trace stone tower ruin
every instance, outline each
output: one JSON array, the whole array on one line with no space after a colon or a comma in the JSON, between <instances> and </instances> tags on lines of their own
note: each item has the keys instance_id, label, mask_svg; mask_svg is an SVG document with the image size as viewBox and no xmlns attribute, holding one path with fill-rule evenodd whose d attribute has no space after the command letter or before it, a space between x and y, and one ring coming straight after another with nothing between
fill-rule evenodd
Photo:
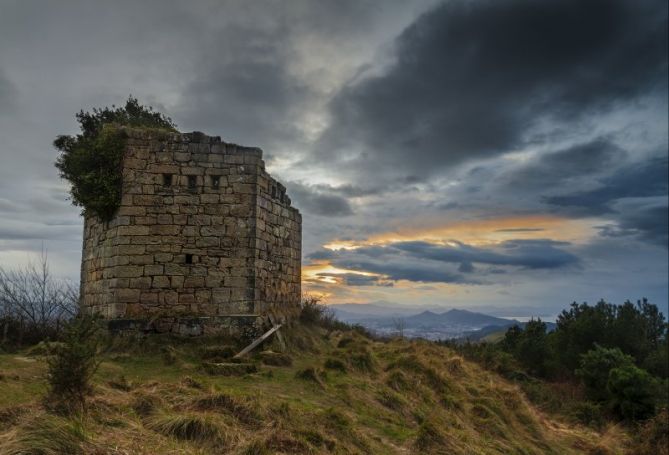
<instances>
[{"instance_id":1,"label":"stone tower ruin","mask_svg":"<svg viewBox=\"0 0 669 455\"><path fill-rule=\"evenodd\" d=\"M261 150L223 142L219 137L210 137L198 132L184 134L145 130L127 129L128 138L124 157L121 207L111 221L105 222L90 214L85 215L81 281L81 305L86 312L99 314L108 319L111 330L139 329L195 335L210 333L238 333L246 329L285 321L298 311L301 292L301 215L291 204L284 187L265 171Z\"/></svg>"}]
</instances>

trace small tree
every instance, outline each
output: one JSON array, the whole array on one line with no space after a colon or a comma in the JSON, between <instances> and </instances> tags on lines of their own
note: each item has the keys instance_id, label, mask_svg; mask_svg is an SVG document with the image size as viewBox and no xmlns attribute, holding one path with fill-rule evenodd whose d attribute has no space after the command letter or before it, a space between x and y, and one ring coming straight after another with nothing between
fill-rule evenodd
<instances>
[{"instance_id":1,"label":"small tree","mask_svg":"<svg viewBox=\"0 0 669 455\"><path fill-rule=\"evenodd\" d=\"M64 332L61 343L57 343L52 346L48 362L47 380L49 385L49 392L46 400L52 408L67 413L85 410L86 398L92 391L91 380L97 369L100 362L98 354L101 344L99 326L95 317L86 315L80 315L69 323Z\"/></svg>"},{"instance_id":2,"label":"small tree","mask_svg":"<svg viewBox=\"0 0 669 455\"><path fill-rule=\"evenodd\" d=\"M508 352L513 353L517 347L523 335L523 331L518 325L514 325L507 329L504 338L500 342L500 347L504 350Z\"/></svg>"},{"instance_id":3,"label":"small tree","mask_svg":"<svg viewBox=\"0 0 669 455\"><path fill-rule=\"evenodd\" d=\"M607 389L610 396L610 406L621 418L629 420L641 420L652 416L655 412L656 397L658 396L658 386L656 380L644 370L640 369L633 365L626 365L621 367L612 369L609 374Z\"/></svg>"},{"instance_id":4,"label":"small tree","mask_svg":"<svg viewBox=\"0 0 669 455\"><path fill-rule=\"evenodd\" d=\"M75 116L80 125L81 133L75 136L61 135L56 138L54 145L61 153L55 164L59 170L61 177L67 179L72 185L70 193L74 205L83 207L105 220L109 220L117 210L121 200L122 166L126 137L120 126L138 127L176 131L176 126L170 118L140 104L136 98L129 97L124 107L113 108L93 109L92 113L81 111Z\"/></svg>"},{"instance_id":5,"label":"small tree","mask_svg":"<svg viewBox=\"0 0 669 455\"><path fill-rule=\"evenodd\" d=\"M607 385L609 378L609 374L612 369L626 367L634 364L632 357L625 354L618 348L608 349L596 344L594 348L581 356L580 368L575 371L576 376L581 379L586 389L586 394L589 399L596 401L606 401L609 397L607 389Z\"/></svg>"},{"instance_id":6,"label":"small tree","mask_svg":"<svg viewBox=\"0 0 669 455\"><path fill-rule=\"evenodd\" d=\"M38 261L29 264L22 268L12 269L5 269L0 266L0 345L11 344L18 345L35 343L45 339L57 337L63 325L76 314L78 299L78 290L72 282L56 278L51 274L46 253L42 253Z\"/></svg>"},{"instance_id":7,"label":"small tree","mask_svg":"<svg viewBox=\"0 0 669 455\"><path fill-rule=\"evenodd\" d=\"M549 353L546 330L546 324L539 319L533 320L528 321L516 346L515 351L515 355L519 362L528 369L529 372L541 376L546 375L546 363Z\"/></svg>"}]
</instances>

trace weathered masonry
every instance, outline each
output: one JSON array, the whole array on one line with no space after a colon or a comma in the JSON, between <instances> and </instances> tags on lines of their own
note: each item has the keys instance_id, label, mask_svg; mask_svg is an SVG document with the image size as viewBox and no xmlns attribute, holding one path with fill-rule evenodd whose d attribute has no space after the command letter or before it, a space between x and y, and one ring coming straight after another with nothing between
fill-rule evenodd
<instances>
[{"instance_id":1,"label":"weathered masonry","mask_svg":"<svg viewBox=\"0 0 669 455\"><path fill-rule=\"evenodd\" d=\"M284 187L265 171L261 149L226 143L198 132L185 134L129 129L123 167L122 205L111 221L105 222L92 215L85 216L81 282L81 305L88 312L99 314L110 320L110 327L119 329L148 328L152 330L195 335L205 333L233 333L285 320L295 314L299 307L301 263L301 215L291 204Z\"/></svg>"}]
</instances>

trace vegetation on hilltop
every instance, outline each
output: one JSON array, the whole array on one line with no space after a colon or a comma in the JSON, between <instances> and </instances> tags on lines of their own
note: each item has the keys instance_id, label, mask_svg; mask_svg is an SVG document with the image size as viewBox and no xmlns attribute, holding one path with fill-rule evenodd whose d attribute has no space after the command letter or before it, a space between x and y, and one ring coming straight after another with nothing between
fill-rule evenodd
<instances>
[{"instance_id":1,"label":"vegetation on hilltop","mask_svg":"<svg viewBox=\"0 0 669 455\"><path fill-rule=\"evenodd\" d=\"M532 320L522 329L516 326L509 328L497 343L460 344L444 342L464 356L518 384L529 398L543 410L561 415L566 419L599 428L609 422L623 422L631 428L642 428L651 424L660 425L669 405L668 389L669 347L665 317L656 306L644 299L634 304L628 301L619 306L601 301L594 305L574 303L558 317L556 329L548 334L542 320ZM663 439L664 447L669 446L668 436Z\"/></svg>"},{"instance_id":2,"label":"vegetation on hilltop","mask_svg":"<svg viewBox=\"0 0 669 455\"><path fill-rule=\"evenodd\" d=\"M5 393L0 396L0 453L122 453L133 454L222 453L245 454L345 453L506 454L622 453L629 441L622 428L613 424L597 429L579 427L536 410L516 384L463 359L450 348L426 341L400 339L377 339L359 328L338 322L314 300L305 303L301 319L284 332L288 349L283 353L275 340L238 365L255 365L251 373L236 369L230 357L239 349L234 339L188 339L159 336L113 339L94 378L84 413L61 416L44 407L39 397L47 393L47 383L43 379L47 357L25 351L10 355L0 355L0 380ZM211 364L231 366L212 375L202 366Z\"/></svg>"},{"instance_id":3,"label":"vegetation on hilltop","mask_svg":"<svg viewBox=\"0 0 669 455\"><path fill-rule=\"evenodd\" d=\"M300 319L285 329L286 350L274 339L240 362L231 357L240 350L240 340L221 338L182 338L158 335L100 339L89 319L75 319L56 343L49 343L0 355L0 448L0 454L207 453L257 454L294 453L549 454L655 454L667 447L666 410L637 424L615 421L598 402L586 399L587 389L602 391L600 385L630 391L630 368L638 368L633 357L616 348L594 345L572 377L586 385L549 381L524 368L518 356L533 351L526 346L516 352L508 346L524 346L523 336L540 336L539 329L511 334L504 343L477 345L479 355L486 348L496 368L472 355L474 347L450 347L427 341L398 338L378 338L361 327L343 323L315 299L305 299ZM602 365L616 366L620 371L612 382ZM485 368L463 358L462 353L482 363ZM625 408L624 401L617 401L615 410ZM643 399L628 402L644 405ZM540 374L553 374L550 368Z\"/></svg>"},{"instance_id":4,"label":"vegetation on hilltop","mask_svg":"<svg viewBox=\"0 0 669 455\"><path fill-rule=\"evenodd\" d=\"M61 135L56 138L54 145L61 153L55 164L59 170L61 177L67 179L71 185L70 193L74 205L79 206L105 220L111 219L120 205L121 194L123 154L125 150L126 136L120 126L157 129L176 131L176 126L169 117L140 104L137 99L130 96L123 107L94 108L92 112L81 111L75 115L82 131L75 136Z\"/></svg>"}]
</instances>

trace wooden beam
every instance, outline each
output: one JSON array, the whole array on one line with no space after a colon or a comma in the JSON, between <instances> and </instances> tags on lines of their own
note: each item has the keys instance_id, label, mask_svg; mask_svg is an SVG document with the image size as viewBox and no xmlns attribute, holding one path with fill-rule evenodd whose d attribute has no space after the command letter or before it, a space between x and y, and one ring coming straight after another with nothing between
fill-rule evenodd
<instances>
[{"instance_id":1,"label":"wooden beam","mask_svg":"<svg viewBox=\"0 0 669 455\"><path fill-rule=\"evenodd\" d=\"M282 334L278 329L276 332L277 339L279 342L281 350L281 352L285 352L286 350L286 344ZM274 325L276 325L276 321L273 315L271 313L269 316L270 322Z\"/></svg>"},{"instance_id":2,"label":"wooden beam","mask_svg":"<svg viewBox=\"0 0 669 455\"><path fill-rule=\"evenodd\" d=\"M274 326L260 337L254 341L233 357L234 358L239 358L247 354L260 344L266 339L278 330L282 326L279 324Z\"/></svg>"}]
</instances>

